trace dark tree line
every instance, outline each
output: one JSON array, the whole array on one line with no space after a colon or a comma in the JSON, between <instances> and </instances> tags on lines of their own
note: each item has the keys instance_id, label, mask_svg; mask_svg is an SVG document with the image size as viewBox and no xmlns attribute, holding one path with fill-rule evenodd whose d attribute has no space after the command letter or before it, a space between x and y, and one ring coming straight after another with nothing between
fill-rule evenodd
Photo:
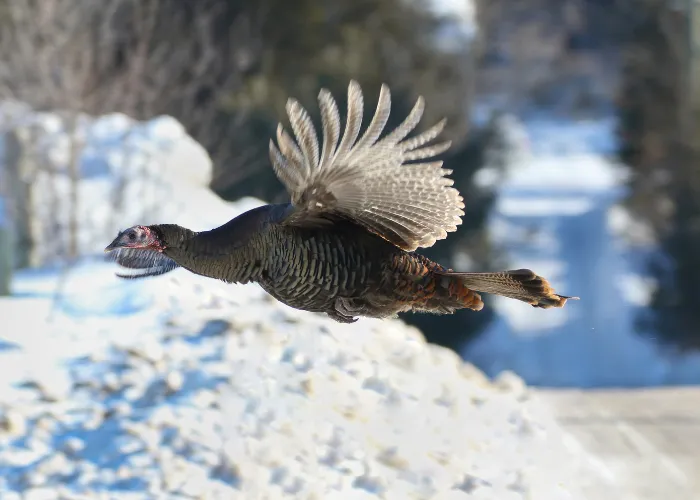
<instances>
[{"instance_id":1,"label":"dark tree line","mask_svg":"<svg viewBox=\"0 0 700 500\"><path fill-rule=\"evenodd\" d=\"M649 271L659 281L650 309L641 316L639 323L643 333L653 332L662 342L683 348L700 348L700 207L700 134L698 107L700 83L697 78L700 55L693 48L700 34L700 25L694 25L690 10L691 2L667 2L660 0L627 2L626 17L631 25L624 45L623 78L619 95L621 158L631 169L629 208L650 227L659 244L659 252L649 260Z\"/></svg>"},{"instance_id":2,"label":"dark tree line","mask_svg":"<svg viewBox=\"0 0 700 500\"><path fill-rule=\"evenodd\" d=\"M637 324L641 334L659 339L662 343L686 349L700 348L700 190L700 51L700 6L690 0L527 0L516 4L507 0L481 0L480 18L485 40L477 78L477 96L483 98L491 93L508 97L507 106L514 110L562 111L568 116L580 116L609 106L618 116L619 159L629 167L628 196L624 203L638 221L647 227L657 247L652 256L645 257L648 270L658 283L649 308L640 313Z\"/></svg>"}]
</instances>

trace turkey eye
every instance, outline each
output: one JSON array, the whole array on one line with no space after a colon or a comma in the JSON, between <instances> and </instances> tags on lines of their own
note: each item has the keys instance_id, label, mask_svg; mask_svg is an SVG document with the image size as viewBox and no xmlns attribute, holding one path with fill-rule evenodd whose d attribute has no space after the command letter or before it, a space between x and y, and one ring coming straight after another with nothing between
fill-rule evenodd
<instances>
[{"instance_id":1,"label":"turkey eye","mask_svg":"<svg viewBox=\"0 0 700 500\"><path fill-rule=\"evenodd\" d=\"M136 234L132 232L128 235L129 240L134 241L136 238Z\"/></svg>"}]
</instances>

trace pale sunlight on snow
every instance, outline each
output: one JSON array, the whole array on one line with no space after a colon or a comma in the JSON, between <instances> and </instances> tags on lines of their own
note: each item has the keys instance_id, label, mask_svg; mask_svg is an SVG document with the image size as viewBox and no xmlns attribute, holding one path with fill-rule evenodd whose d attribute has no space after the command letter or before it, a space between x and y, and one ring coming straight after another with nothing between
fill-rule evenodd
<instances>
[{"instance_id":1,"label":"pale sunlight on snow","mask_svg":"<svg viewBox=\"0 0 700 500\"><path fill-rule=\"evenodd\" d=\"M492 382L453 352L426 343L419 331L396 320L365 320L345 326L322 316L292 309L274 301L255 285L229 285L180 270L141 282L116 279L114 265L104 261L101 251L121 226L158 220L207 229L263 202L251 198L228 204L207 189L210 161L175 121L166 117L142 124L114 114L91 122L85 117L81 131L88 142L80 189L81 217L92 217L80 234L87 254L69 269L41 267L16 273L10 297L0 299L0 374L0 497L13 500L22 492L43 499L56 492L67 497L104 495L122 498L189 497L251 499L274 493L275 498L410 498L553 499L576 498L585 458L514 374ZM114 213L108 202L116 184L126 181L127 196L145 197L176 191L179 202L157 204L157 212L144 213L142 204L126 202ZM33 117L46 122L46 143L58 157L65 139L49 114Z\"/></svg>"}]
</instances>

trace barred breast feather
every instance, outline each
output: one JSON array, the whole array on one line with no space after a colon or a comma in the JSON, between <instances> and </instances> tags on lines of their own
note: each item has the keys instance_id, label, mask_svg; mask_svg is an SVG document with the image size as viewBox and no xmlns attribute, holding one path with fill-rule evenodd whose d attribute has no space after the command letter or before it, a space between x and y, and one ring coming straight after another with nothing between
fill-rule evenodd
<instances>
[{"instance_id":1,"label":"barred breast feather","mask_svg":"<svg viewBox=\"0 0 700 500\"><path fill-rule=\"evenodd\" d=\"M309 113L293 97L288 100L286 108L295 140L279 125L277 132L277 145L270 140L270 155L275 173L288 190L296 210L289 217L287 223L300 226L321 225L325 222L341 219L349 219L408 252L421 247L428 247L457 229L463 215L464 203L452 180L445 177L452 172L442 167L442 161L426 161L448 149L450 141L429 145L445 127L445 119L418 135L407 138L420 122L424 108L423 98L419 97L414 107L401 125L380 138L388 119L391 105L390 89L382 84L375 114L363 135L359 137L363 117L364 99L359 83L352 81L348 87L347 113L344 131L341 138L341 122L337 104L328 90L321 90L318 97L321 114L322 138L321 146Z\"/></svg>"}]
</instances>

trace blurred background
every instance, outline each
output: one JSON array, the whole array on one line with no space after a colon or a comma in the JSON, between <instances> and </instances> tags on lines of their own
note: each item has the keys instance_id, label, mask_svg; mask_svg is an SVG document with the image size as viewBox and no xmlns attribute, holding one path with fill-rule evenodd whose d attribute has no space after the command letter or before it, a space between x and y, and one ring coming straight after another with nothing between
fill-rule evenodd
<instances>
[{"instance_id":1,"label":"blurred background","mask_svg":"<svg viewBox=\"0 0 700 500\"><path fill-rule=\"evenodd\" d=\"M357 78L366 93L367 114L373 111L381 82L390 85L394 99L389 126L399 123L420 94L427 100L424 128L446 115L453 146L444 159L465 199L467 214L459 231L423 253L461 271L528 267L549 278L559 293L582 297L562 310L542 311L489 297L482 313L463 311L450 316L405 315L402 319L419 327L430 342L446 346L491 375L510 369L534 385L569 387L626 387L700 383L700 180L698 134L700 103L700 4L691 0L306 0L55 0L51 2L0 0L0 94L3 130L0 229L0 293L10 294L11 276L22 269L69 265L82 256L96 255L118 228L141 222L145 213L156 220L161 202L149 191L130 191L129 182L152 174L123 167L110 183L92 202L81 200L81 180L103 178L110 155L96 150L82 131L87 116L112 116L93 132L104 150L113 147L109 129L128 137L127 120L149 121L166 115L174 118L211 158L211 171L193 172L173 165L168 176L191 175L229 202L248 196L271 203L288 199L269 164L267 150L288 96L297 97L318 120L315 98L320 87L330 88L343 108L348 80ZM209 210L182 191L177 201L202 230ZM29 113L52 113L52 120L28 121ZM105 220L111 219L105 232L87 231ZM172 165L190 161L173 153Z\"/></svg>"},{"instance_id":2,"label":"blurred background","mask_svg":"<svg viewBox=\"0 0 700 500\"><path fill-rule=\"evenodd\" d=\"M0 0L0 498L12 500L112 498L335 499L410 498L615 499L697 498L699 485L700 277L700 1L689 0ZM359 80L365 95L365 117L373 112L382 82L393 91L389 128L401 122L421 94L427 103L421 131L447 116L445 135L454 145L443 157L467 206L460 230L421 253L459 271L529 268L548 278L558 293L581 297L560 310L538 310L519 302L486 297L486 308L447 316L403 315L400 321L363 320L348 326L274 302L255 285L228 285L180 270L149 280L119 280L102 251L121 229L137 224L176 223L197 231L213 228L260 204L289 199L268 161L268 142L285 117L286 98L295 96L319 123L317 95L321 86L331 90L343 110L349 79ZM583 496L564 495L581 485Z\"/></svg>"}]
</instances>

